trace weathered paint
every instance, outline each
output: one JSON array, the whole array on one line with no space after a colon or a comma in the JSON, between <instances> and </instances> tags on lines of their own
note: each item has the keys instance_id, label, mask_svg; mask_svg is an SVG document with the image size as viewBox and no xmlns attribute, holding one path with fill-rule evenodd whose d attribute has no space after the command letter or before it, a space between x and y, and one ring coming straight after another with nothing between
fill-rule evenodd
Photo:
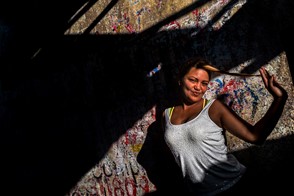
<instances>
[{"instance_id":1,"label":"weathered paint","mask_svg":"<svg viewBox=\"0 0 294 196\"><path fill-rule=\"evenodd\" d=\"M166 45L160 47L170 49L171 65L170 70L175 74L177 59L186 55L181 53L184 47L189 54L203 53L213 59L216 63L220 62L220 69L228 69L227 63L233 64L234 68L228 71L235 72L240 72L253 63L254 59L247 59L237 60L241 53L251 53L250 49L268 52L262 46L256 45L248 46L248 51L234 51L239 47L228 44L223 44L231 35L240 37L240 45L247 45L246 40L242 40L249 29L250 24L246 23L243 29L236 31L236 35L220 34L217 38L215 36L247 2L248 1L239 1L219 0L209 1L185 14L179 14L184 8L198 1L175 1L171 2L159 0L152 1L138 0L118 1L91 31L91 33L101 34L139 34L174 14L178 14L178 18L173 18L162 25L157 32L159 34L153 34L148 41L150 45L161 43ZM136 158L144 142L148 126L155 121L155 108L150 109L131 129L126 130L125 134L113 144L103 159L84 176L67 195L141 195L145 193L155 191L156 187L149 180L145 170L137 163ZM235 77L223 75L214 77L210 84L210 88L205 96L210 99L216 96L224 96L224 101L241 116L251 123L255 123L266 111L272 99L264 87L260 77ZM294 128L293 95L293 86L287 60L286 54L282 51L264 65L269 71L277 76L289 93L289 99L282 117L269 139L276 139L293 133ZM65 34L81 34L111 1L99 1L71 27L67 30ZM246 148L250 145L228 134L230 150L234 151ZM162 32L176 31L185 30L183 34L160 34ZM186 49L187 41L190 45ZM157 64L149 65L153 68ZM226 12L221 12L224 7ZM217 44L212 44L213 40ZM143 46L148 47L148 43ZM172 47L181 49L173 49Z\"/></svg>"},{"instance_id":2,"label":"weathered paint","mask_svg":"<svg viewBox=\"0 0 294 196\"><path fill-rule=\"evenodd\" d=\"M156 190L154 185L149 180L144 168L136 161L136 157L142 147L147 131L148 126L155 121L155 106L151 110L146 113L142 119L135 123L135 124L131 129L127 130L125 135L121 136L119 140L113 144L103 159L93 167L69 193L71 195L109 195L141 195Z\"/></svg>"}]
</instances>

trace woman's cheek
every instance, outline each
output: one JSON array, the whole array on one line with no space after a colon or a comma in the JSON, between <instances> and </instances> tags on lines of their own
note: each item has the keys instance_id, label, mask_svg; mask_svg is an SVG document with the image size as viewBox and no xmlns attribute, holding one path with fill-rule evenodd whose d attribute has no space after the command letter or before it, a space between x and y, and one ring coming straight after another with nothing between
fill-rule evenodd
<instances>
[{"instance_id":1,"label":"woman's cheek","mask_svg":"<svg viewBox=\"0 0 294 196\"><path fill-rule=\"evenodd\" d=\"M207 87L206 86L202 88L202 92L205 93L207 91Z\"/></svg>"}]
</instances>

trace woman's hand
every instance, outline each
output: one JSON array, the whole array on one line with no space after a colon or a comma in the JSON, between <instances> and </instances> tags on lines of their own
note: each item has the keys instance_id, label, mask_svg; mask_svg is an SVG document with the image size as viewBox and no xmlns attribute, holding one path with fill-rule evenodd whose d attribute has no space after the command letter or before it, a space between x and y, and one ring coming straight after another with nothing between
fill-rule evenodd
<instances>
[{"instance_id":1,"label":"woman's hand","mask_svg":"<svg viewBox=\"0 0 294 196\"><path fill-rule=\"evenodd\" d=\"M263 67L262 66L259 70L260 73L265 86L267 90L271 93L274 98L283 98L283 97L287 99L287 93L284 88L280 86L280 85L277 81L275 77L275 76L269 74L267 70Z\"/></svg>"}]
</instances>

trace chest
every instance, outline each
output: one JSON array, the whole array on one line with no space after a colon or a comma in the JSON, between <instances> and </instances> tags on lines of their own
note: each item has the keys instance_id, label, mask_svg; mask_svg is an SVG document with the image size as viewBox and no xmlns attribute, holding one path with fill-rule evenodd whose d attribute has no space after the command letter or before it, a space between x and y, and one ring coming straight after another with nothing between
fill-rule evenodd
<instances>
[{"instance_id":1,"label":"chest","mask_svg":"<svg viewBox=\"0 0 294 196\"><path fill-rule=\"evenodd\" d=\"M179 150L184 148L184 146L188 145L197 146L197 144L208 143L212 141L214 142L218 141L219 142L224 140L224 136L223 133L222 128L218 127L209 117L206 110L203 110L200 115L197 116L189 121L188 122L177 125L175 125L171 123L167 123L165 127L165 137L166 141L171 145L168 146L173 146Z\"/></svg>"},{"instance_id":2,"label":"chest","mask_svg":"<svg viewBox=\"0 0 294 196\"><path fill-rule=\"evenodd\" d=\"M183 124L188 122L195 118L199 115L202 110L202 107L194 107L196 108L192 108L185 110L185 111L179 108L174 108L174 109L170 115L171 115L170 118L171 116L170 120L172 124L177 125Z\"/></svg>"}]
</instances>

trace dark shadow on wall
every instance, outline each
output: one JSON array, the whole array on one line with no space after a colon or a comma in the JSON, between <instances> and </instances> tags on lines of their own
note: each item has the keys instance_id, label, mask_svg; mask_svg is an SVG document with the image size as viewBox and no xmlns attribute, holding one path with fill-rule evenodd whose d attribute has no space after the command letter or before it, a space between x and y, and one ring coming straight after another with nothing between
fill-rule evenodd
<instances>
[{"instance_id":1,"label":"dark shadow on wall","mask_svg":"<svg viewBox=\"0 0 294 196\"><path fill-rule=\"evenodd\" d=\"M157 32L159 26L152 27L147 31L137 35L100 35L66 36L62 34L68 26L67 21L86 1L79 1L58 3L41 1L17 2L7 1L8 7L2 6L1 21L8 29L7 41L1 56L0 78L1 82L0 105L1 103L0 117L1 143L3 147L3 171L7 184L7 191L13 194L29 193L31 195L64 195L78 180L104 156L110 146L114 142L155 104L161 107L166 106L164 102L172 97L175 86L174 77L178 64L190 56L199 55L207 56L218 68L229 69L249 59L257 59L248 71L255 71L264 63L272 59L282 52L291 34L284 36L287 28L273 29L272 24L267 18L268 12L257 1L250 1L218 31L210 31L210 24L193 37L191 34L201 29L191 29ZM201 1L162 22L160 26L166 24L190 11L206 1ZM151 78L147 78L146 74L160 63L164 64L162 71ZM284 20L273 16L273 21ZM35 57L31 58L40 47L41 49ZM224 53L229 54L229 58L223 59ZM280 6L285 10L292 8ZM269 6L273 11L276 7ZM94 4L95 0L88 3ZM279 38L283 37L283 43Z\"/></svg>"},{"instance_id":2,"label":"dark shadow on wall","mask_svg":"<svg viewBox=\"0 0 294 196\"><path fill-rule=\"evenodd\" d=\"M172 31L174 33L166 32L167 42L163 43L171 45L175 48L175 58L184 59L196 54L204 56L213 62L216 67L226 70L228 70L244 62L250 61L249 65L241 72L248 73L252 73L256 71L263 65L267 63L282 52L285 51L288 58L291 74L293 79L292 65L293 47L291 44L293 30L293 14L285 10L294 8L293 2L285 0L278 3L274 1L257 1L250 0L240 7L240 8L233 17L226 21L226 15L235 5L241 3L236 0L232 0L225 5L220 12L216 14L208 24L202 28L197 27L186 30ZM155 40L163 35L157 32L161 27L170 23L195 9L204 5L210 1L198 1L193 4L159 22L148 29L132 37L130 41L134 41L144 45L151 40ZM221 19L225 22L219 30L213 30L213 24ZM229 53L233 57L227 57Z\"/></svg>"},{"instance_id":3,"label":"dark shadow on wall","mask_svg":"<svg viewBox=\"0 0 294 196\"><path fill-rule=\"evenodd\" d=\"M8 173L8 182L20 188L16 190L9 190L18 193L28 193L34 195L55 195L64 194L92 167L104 156L113 142L117 141L119 137L149 110L155 102L153 92L146 91L149 82L141 70L136 69L132 66L137 64L127 52L108 49L87 50L79 45L82 49L71 49L62 45L56 48L47 48L42 54L37 61L30 64L22 64L28 68L21 76L17 77L18 83L9 84L4 82L1 103L1 126L3 145L7 150L5 154L5 169ZM96 61L97 56L101 56L98 61ZM113 56L107 56L110 52Z\"/></svg>"}]
</instances>

